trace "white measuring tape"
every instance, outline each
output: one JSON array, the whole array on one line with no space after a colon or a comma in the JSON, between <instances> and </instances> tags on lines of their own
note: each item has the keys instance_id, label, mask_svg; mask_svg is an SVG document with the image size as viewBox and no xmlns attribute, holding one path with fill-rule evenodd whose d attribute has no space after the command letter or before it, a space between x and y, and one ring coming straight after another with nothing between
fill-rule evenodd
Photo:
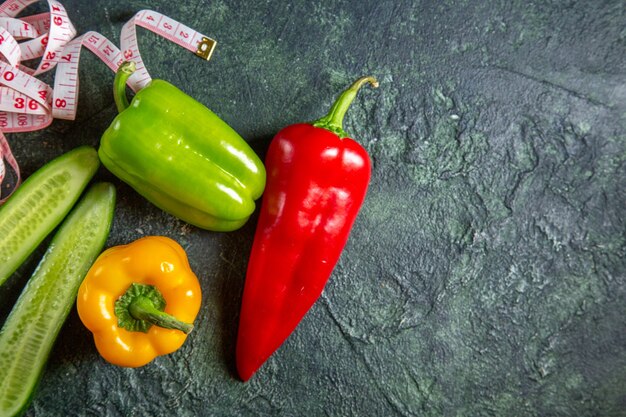
<instances>
[{"instance_id":1,"label":"white measuring tape","mask_svg":"<svg viewBox=\"0 0 626 417\"><path fill-rule=\"evenodd\" d=\"M151 80L139 53L136 26L141 26L177 44L203 58L209 60L216 45L215 41L164 15L150 10L142 10L123 26L121 31L120 48L99 33L91 31L76 38L76 31L62 5L54 0L47 0L50 12L25 17L15 18L21 11L38 0L8 0L0 5L0 54L4 59L0 63L0 187L0 204L13 192L21 180L19 166L12 154L7 139L2 132L21 132L38 130L47 127L54 118L74 120L77 111L79 83L78 71L81 48L85 47L99 57L114 73L123 61L135 61L137 70L128 80L128 86L136 92L146 86ZM54 88L39 80L37 76L56 67ZM6 167L5 162L13 169L16 178L9 190L4 190ZM23 66L20 62L37 58L41 60L35 69Z\"/></svg>"}]
</instances>

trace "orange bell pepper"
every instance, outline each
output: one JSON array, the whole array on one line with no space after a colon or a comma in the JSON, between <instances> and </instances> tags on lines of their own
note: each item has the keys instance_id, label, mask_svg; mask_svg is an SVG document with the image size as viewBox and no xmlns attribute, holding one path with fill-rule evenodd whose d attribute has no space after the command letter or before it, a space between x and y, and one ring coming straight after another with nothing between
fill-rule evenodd
<instances>
[{"instance_id":1,"label":"orange bell pepper","mask_svg":"<svg viewBox=\"0 0 626 417\"><path fill-rule=\"evenodd\" d=\"M137 240L127 245L113 247L103 252L96 260L79 288L77 303L78 313L82 322L93 334L97 349L102 357L110 363L125 367L137 367L145 365L158 356L172 353L181 347L192 328L201 304L201 289L196 275L192 272L185 252L177 242L163 236L149 236Z\"/></svg>"}]
</instances>

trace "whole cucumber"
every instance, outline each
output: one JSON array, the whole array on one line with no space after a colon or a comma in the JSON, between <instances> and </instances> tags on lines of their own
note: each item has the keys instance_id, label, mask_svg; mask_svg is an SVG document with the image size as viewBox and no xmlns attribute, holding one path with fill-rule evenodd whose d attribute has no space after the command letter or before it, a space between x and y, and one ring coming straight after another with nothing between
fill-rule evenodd
<instances>
[{"instance_id":1,"label":"whole cucumber","mask_svg":"<svg viewBox=\"0 0 626 417\"><path fill-rule=\"evenodd\" d=\"M96 149L86 146L81 146L54 159L32 174L0 208L0 286L10 276L65 217L76 202L100 165Z\"/></svg>"},{"instance_id":2,"label":"whole cucumber","mask_svg":"<svg viewBox=\"0 0 626 417\"><path fill-rule=\"evenodd\" d=\"M87 272L102 249L109 234L115 203L115 187L107 183L100 183L92 186L68 216L55 235L48 249L17 301L0 332L0 417L18 415L25 410L29 403L55 340L69 312L74 304L78 289Z\"/></svg>"}]
</instances>

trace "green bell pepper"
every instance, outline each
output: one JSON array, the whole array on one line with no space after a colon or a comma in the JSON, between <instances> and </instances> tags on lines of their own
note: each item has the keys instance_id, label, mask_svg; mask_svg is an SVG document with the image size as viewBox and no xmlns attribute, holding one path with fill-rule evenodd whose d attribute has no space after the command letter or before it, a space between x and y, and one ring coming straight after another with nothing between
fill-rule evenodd
<instances>
[{"instance_id":1,"label":"green bell pepper","mask_svg":"<svg viewBox=\"0 0 626 417\"><path fill-rule=\"evenodd\" d=\"M124 62L116 74L114 85L114 97L119 113L102 137L98 153L103 165L152 203L163 210L189 223L204 229L219 231L230 231L240 228L255 210L255 201L264 191L266 174L263 163L241 136L209 109L168 82L161 80L154 80L136 94L129 105L125 92L126 81L135 70L134 62Z\"/></svg>"}]
</instances>

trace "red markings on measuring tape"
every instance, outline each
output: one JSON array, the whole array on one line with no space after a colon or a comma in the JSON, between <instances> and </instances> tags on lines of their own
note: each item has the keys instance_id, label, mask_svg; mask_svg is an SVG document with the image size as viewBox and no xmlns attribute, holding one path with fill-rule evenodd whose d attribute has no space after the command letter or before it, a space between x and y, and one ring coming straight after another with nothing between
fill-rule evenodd
<instances>
[{"instance_id":1,"label":"red markings on measuring tape","mask_svg":"<svg viewBox=\"0 0 626 417\"><path fill-rule=\"evenodd\" d=\"M140 26L161 36L193 52L198 52L200 40L208 38L194 30L162 14L149 10L143 10L138 13L122 27L119 48L102 35L96 32L88 32L68 43L62 53L62 58L57 61L57 71L55 79L52 113L54 118L74 120L77 109L78 99L77 86L79 74L78 70L81 47L87 48L105 63L112 71L116 71L120 64L127 59L136 62L136 72L128 79L128 86L136 92L145 86L152 80L144 64L139 51L136 26ZM55 98L61 98L66 106L58 106Z\"/></svg>"},{"instance_id":2,"label":"red markings on measuring tape","mask_svg":"<svg viewBox=\"0 0 626 417\"><path fill-rule=\"evenodd\" d=\"M73 120L76 114L78 101L78 88L79 72L78 72L81 48L84 46L92 52L99 58L107 64L111 70L116 71L121 61L118 59L120 55L119 49L115 45L102 35L96 32L88 32L83 35L71 41L65 46L57 63L57 67L53 92L52 111L53 117L62 119Z\"/></svg>"},{"instance_id":3,"label":"red markings on measuring tape","mask_svg":"<svg viewBox=\"0 0 626 417\"><path fill-rule=\"evenodd\" d=\"M142 60L137 39L136 26L141 26L187 49L208 60L215 46L215 41L164 15L150 10L142 10L123 26L120 38L121 49L97 32L88 32L77 38L75 29L70 20L64 7L57 0L48 0L49 12L19 18L15 17L28 6L40 0L8 0L0 5L0 54L5 58L0 63L0 186L2 186L6 171L5 160L16 174L15 188L20 182L19 167L12 154L8 142L2 132L21 132L41 129L49 125L54 118L73 120L77 113L80 53L83 46L91 51L115 72L123 61L130 60L136 62L137 70L127 84L136 92L149 83L151 79ZM35 77L56 67L54 89ZM37 68L31 68L21 65L22 61L32 60L40 58ZM0 187L0 198L8 193Z\"/></svg>"},{"instance_id":4,"label":"red markings on measuring tape","mask_svg":"<svg viewBox=\"0 0 626 417\"><path fill-rule=\"evenodd\" d=\"M175 20L154 11L148 10L142 10L123 26L121 33L121 48L125 60L131 60L135 62L137 68L135 72L129 79L128 83L131 88L136 91L142 88L150 82L151 78L148 73L142 60L139 51L136 32L136 26L142 27L167 39L192 52L197 53L200 42L204 39L210 39L205 36ZM211 40L214 45L216 41ZM209 60L210 56L204 58Z\"/></svg>"}]
</instances>

